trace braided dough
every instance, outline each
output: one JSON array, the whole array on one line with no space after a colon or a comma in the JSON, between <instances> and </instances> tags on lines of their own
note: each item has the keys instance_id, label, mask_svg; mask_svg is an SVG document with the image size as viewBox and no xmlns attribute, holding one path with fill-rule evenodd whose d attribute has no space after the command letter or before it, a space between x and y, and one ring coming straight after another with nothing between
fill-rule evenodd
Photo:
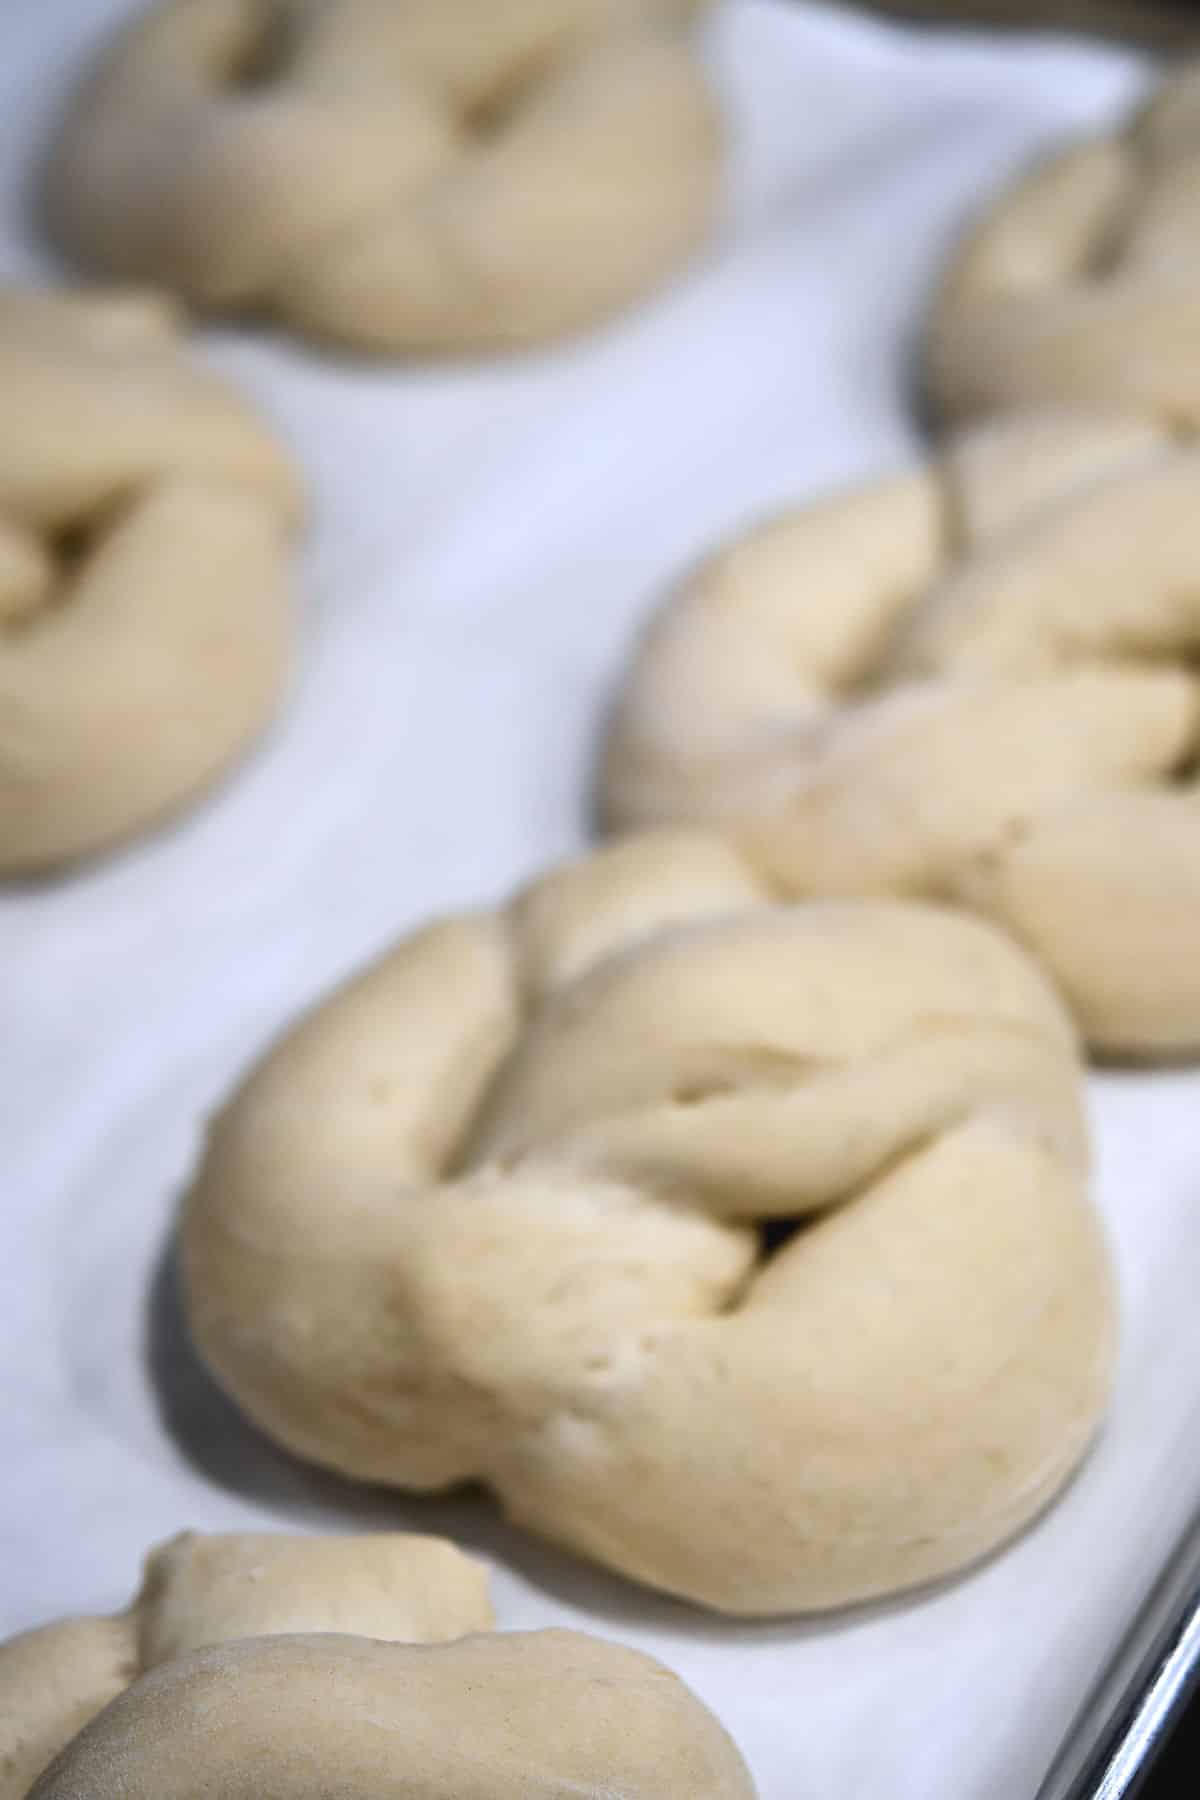
<instances>
[{"instance_id":1,"label":"braided dough","mask_svg":"<svg viewBox=\"0 0 1200 1800\"><path fill-rule=\"evenodd\" d=\"M716 107L684 28L703 0L243 0L161 0L120 35L75 97L52 154L46 187L52 225L61 243L87 265L168 286L201 308L269 311L294 328L377 351L436 351L517 345L583 327L654 286L697 244L713 214L719 164Z\"/></svg>"},{"instance_id":2,"label":"braided dough","mask_svg":"<svg viewBox=\"0 0 1200 1800\"><path fill-rule=\"evenodd\" d=\"M739 1753L713 1718L673 1675L646 1656L566 1630L487 1636L492 1621L485 1569L438 1539L388 1535L310 1540L270 1536L199 1537L186 1533L150 1555L141 1594L129 1611L113 1618L67 1620L0 1646L0 1800L193 1800L201 1767L204 1793L220 1800L339 1800L444 1796L446 1800L550 1800L585 1791L617 1800L755 1800Z\"/></svg>"},{"instance_id":3,"label":"braided dough","mask_svg":"<svg viewBox=\"0 0 1200 1800\"><path fill-rule=\"evenodd\" d=\"M763 527L718 553L674 594L640 646L613 724L602 782L606 819L615 826L684 819L722 821L762 876L787 896L905 893L975 907L1015 932L1052 969L1097 1051L1150 1058L1200 1050L1200 788L1194 774L1200 743L1200 532L1200 452L1178 448L1151 424L1128 419L1031 414L963 436L938 464L815 504Z\"/></svg>"},{"instance_id":4,"label":"braided dough","mask_svg":"<svg viewBox=\"0 0 1200 1800\"><path fill-rule=\"evenodd\" d=\"M1200 63L1193 63L1168 80L1124 132L1072 145L1036 167L995 203L955 255L933 313L928 353L930 386L936 407L949 420L1025 406L1061 405L1125 409L1192 432L1200 425L1200 361L1195 322L1200 301Z\"/></svg>"},{"instance_id":5,"label":"braided dough","mask_svg":"<svg viewBox=\"0 0 1200 1800\"><path fill-rule=\"evenodd\" d=\"M37 869L83 855L152 824L220 775L265 725L278 700L289 645L288 542L300 508L298 482L284 453L244 403L213 376L183 358L171 309L144 294L40 295L0 292L0 665L0 874Z\"/></svg>"},{"instance_id":6,"label":"braided dough","mask_svg":"<svg viewBox=\"0 0 1200 1800\"><path fill-rule=\"evenodd\" d=\"M262 1426L296 1452L365 1480L430 1491L481 1478L520 1522L644 1582L733 1614L783 1614L882 1595L959 1569L1010 1536L1052 1498L1085 1451L1108 1392L1114 1318L1106 1256L1085 1189L1078 1068L1070 1025L1035 967L1001 935L965 917L892 901L772 907L754 875L718 837L670 832L631 839L541 879L504 911L454 918L420 931L300 1024L263 1062L215 1123L182 1223L183 1266L193 1335L220 1380Z\"/></svg>"}]
</instances>

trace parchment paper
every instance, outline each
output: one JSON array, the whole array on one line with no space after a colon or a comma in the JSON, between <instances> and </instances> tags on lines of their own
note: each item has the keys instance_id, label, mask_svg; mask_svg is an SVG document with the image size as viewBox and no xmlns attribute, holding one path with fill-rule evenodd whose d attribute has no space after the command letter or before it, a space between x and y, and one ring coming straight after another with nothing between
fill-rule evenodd
<instances>
[{"instance_id":1,"label":"parchment paper","mask_svg":"<svg viewBox=\"0 0 1200 1800\"><path fill-rule=\"evenodd\" d=\"M415 1526L449 1530L493 1560L503 1626L572 1622L659 1653L712 1704L741 1743L767 1800L1014 1800L1031 1793L1081 1690L1200 1488L1197 1370L1200 1353L1200 1077L1190 1071L1095 1079L1101 1194L1120 1268L1125 1322L1120 1392L1103 1444L1062 1503L1020 1543L962 1582L903 1603L812 1623L736 1627L645 1593L511 1531L484 1497L425 1503L353 1489L288 1462L242 1423L193 1361L181 1327L168 1249L172 1215L206 1115L265 1041L314 997L427 912L487 898L585 840L589 776L602 712L633 632L669 579L701 549L773 506L914 456L911 352L932 273L967 208L1036 147L1118 114L1146 77L1132 53L1065 42L954 37L771 0L731 0L709 37L736 136L726 223L713 250L664 294L584 342L515 360L416 367L358 366L264 333L206 332L203 352L247 384L311 471L316 520L301 572L301 641L291 702L259 755L179 825L65 879L7 889L0 898L0 1163L0 1631L126 1602L148 1544L181 1528ZM49 270L26 216L30 159L81 56L125 8L119 0L5 0L0 11L0 274Z\"/></svg>"}]
</instances>

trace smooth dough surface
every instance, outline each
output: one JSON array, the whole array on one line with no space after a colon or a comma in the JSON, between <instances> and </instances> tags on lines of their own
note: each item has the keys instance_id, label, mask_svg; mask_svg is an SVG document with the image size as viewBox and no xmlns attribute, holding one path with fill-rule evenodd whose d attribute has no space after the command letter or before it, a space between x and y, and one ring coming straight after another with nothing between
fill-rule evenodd
<instances>
[{"instance_id":1,"label":"smooth dough surface","mask_svg":"<svg viewBox=\"0 0 1200 1800\"><path fill-rule=\"evenodd\" d=\"M1200 62L1190 61L1175 70L1123 131L1066 145L1024 175L973 223L951 260L935 304L929 331L927 369L932 402L947 421L1020 408L1058 405L1123 409L1193 433L1200 424L1200 373L1196 321L1200 298Z\"/></svg>"},{"instance_id":2,"label":"smooth dough surface","mask_svg":"<svg viewBox=\"0 0 1200 1800\"><path fill-rule=\"evenodd\" d=\"M1200 785L1195 776L1200 747L1200 453L1146 419L1050 410L991 421L955 438L930 466L817 502L761 526L714 554L673 592L638 646L621 691L602 766L602 808L609 827L705 820L726 830L762 878L787 897L898 894L969 906L1005 925L1041 957L1067 994L1087 1041L1099 1053L1155 1060L1200 1052Z\"/></svg>"},{"instance_id":3,"label":"smooth dough surface","mask_svg":"<svg viewBox=\"0 0 1200 1800\"><path fill-rule=\"evenodd\" d=\"M365 1480L430 1491L481 1478L520 1522L637 1579L730 1614L785 1614L867 1599L953 1572L994 1548L1048 1503L1086 1451L1108 1396L1115 1317L1106 1252L1087 1193L1077 1054L1069 1020L1032 962L991 927L941 909L884 901L777 906L728 843L702 832L634 837L545 877L503 910L434 922L321 1006L265 1058L216 1121L182 1219L183 1266L192 1333L217 1376L259 1424L298 1453Z\"/></svg>"},{"instance_id":4,"label":"smooth dough surface","mask_svg":"<svg viewBox=\"0 0 1200 1800\"><path fill-rule=\"evenodd\" d=\"M698 245L713 217L721 168L719 118L689 30L704 0L353 0L159 0L116 37L73 97L52 149L45 180L48 217L59 242L88 267L165 285L201 308L271 313L295 329L379 352L497 349L555 336L588 325L658 284Z\"/></svg>"},{"instance_id":5,"label":"smooth dough surface","mask_svg":"<svg viewBox=\"0 0 1200 1800\"><path fill-rule=\"evenodd\" d=\"M240 397L183 353L178 320L160 297L133 291L88 290L75 293L0 292L0 773L0 875L45 869L97 851L158 822L224 773L263 729L278 703L290 651L289 546L302 508L298 480L283 449Z\"/></svg>"},{"instance_id":6,"label":"smooth dough surface","mask_svg":"<svg viewBox=\"0 0 1200 1800\"><path fill-rule=\"evenodd\" d=\"M567 1630L493 1636L486 1570L440 1539L393 1534L321 1538L251 1535L207 1538L187 1533L150 1555L141 1593L128 1612L115 1618L66 1620L0 1646L0 1800L169 1800L170 1796L291 1800L557 1800L568 1794L604 1800L754 1800L753 1787L736 1747L679 1679L647 1656Z\"/></svg>"},{"instance_id":7,"label":"smooth dough surface","mask_svg":"<svg viewBox=\"0 0 1200 1800\"><path fill-rule=\"evenodd\" d=\"M486 1569L441 1539L405 1534L318 1538L267 1534L202 1535L186 1532L158 1547L147 1557L141 1589L128 1611L109 1618L64 1619L0 1645L0 1800L23 1800L40 1772L108 1705L150 1673L198 1651L238 1639L313 1632L345 1633L348 1641L369 1638L428 1644L488 1630L492 1623ZM122 1793L106 1777L85 1790L93 1796Z\"/></svg>"},{"instance_id":8,"label":"smooth dough surface","mask_svg":"<svg viewBox=\"0 0 1200 1800\"><path fill-rule=\"evenodd\" d=\"M244 1641L188 1655L147 1675L96 1719L34 1785L29 1800L260 1800L379 1800L565 1800L755 1800L741 1756L715 1720L668 1670L641 1653L566 1630L465 1638L453 1644L419 1649L353 1637L293 1636Z\"/></svg>"}]
</instances>

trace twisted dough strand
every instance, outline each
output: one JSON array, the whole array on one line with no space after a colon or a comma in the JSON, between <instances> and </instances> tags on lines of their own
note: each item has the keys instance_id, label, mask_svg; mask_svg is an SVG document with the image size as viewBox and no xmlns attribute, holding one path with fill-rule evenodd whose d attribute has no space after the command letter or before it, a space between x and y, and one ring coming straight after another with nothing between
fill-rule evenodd
<instances>
[{"instance_id":1,"label":"twisted dough strand","mask_svg":"<svg viewBox=\"0 0 1200 1800\"><path fill-rule=\"evenodd\" d=\"M167 285L199 307L272 312L294 328L378 352L508 347L583 327L658 283L694 246L710 221L715 197L718 135L715 104L683 28L702 7L688 0L319 0L163 0L117 38L72 101L47 165L47 201L54 233L87 266Z\"/></svg>"},{"instance_id":2,"label":"twisted dough strand","mask_svg":"<svg viewBox=\"0 0 1200 1800\"><path fill-rule=\"evenodd\" d=\"M279 697L289 649L288 551L301 508L298 480L283 450L236 394L180 354L177 319L165 302L139 293L44 295L0 293L0 383L7 401L0 433L0 874L43 868L89 853L149 825L216 778L261 730Z\"/></svg>"},{"instance_id":3,"label":"twisted dough strand","mask_svg":"<svg viewBox=\"0 0 1200 1800\"><path fill-rule=\"evenodd\" d=\"M0 1645L0 1800L165 1800L203 1793L217 1800L317 1800L442 1795L458 1800L557 1800L566 1793L627 1795L638 1800L753 1800L753 1786L731 1739L682 1683L648 1656L565 1630L493 1635L486 1571L443 1540L399 1535L314 1539L253 1535L206 1538L188 1533L159 1548L148 1560L142 1590L129 1611L113 1619L72 1619Z\"/></svg>"},{"instance_id":4,"label":"twisted dough strand","mask_svg":"<svg viewBox=\"0 0 1200 1800\"><path fill-rule=\"evenodd\" d=\"M1064 986L1090 1043L1101 1050L1156 1057L1200 1048L1200 966L1191 951L1200 896L1200 800L1193 767L1200 748L1200 541L1193 527L1200 496L1200 456L1147 421L1118 416L1020 413L954 440L939 463L796 511L717 552L670 598L637 650L607 746L602 788L607 821L620 827L689 818L726 828L761 875L787 896L903 894L975 906L1010 927L1037 952Z\"/></svg>"},{"instance_id":5,"label":"twisted dough strand","mask_svg":"<svg viewBox=\"0 0 1200 1800\"><path fill-rule=\"evenodd\" d=\"M952 260L933 310L928 342L928 372L932 398L942 417L951 423L1002 410L1059 406L1124 410L1190 433L1200 427L1200 328L1197 323L1200 282L1200 64L1190 63L1166 81L1124 132L1070 145L1023 176L973 228Z\"/></svg>"},{"instance_id":6,"label":"twisted dough strand","mask_svg":"<svg viewBox=\"0 0 1200 1800\"><path fill-rule=\"evenodd\" d=\"M683 831L628 840L544 879L504 911L443 921L415 934L283 1039L216 1122L183 1219L184 1269L192 1331L216 1374L259 1423L295 1451L360 1478L427 1490L483 1478L519 1521L642 1580L730 1613L788 1613L888 1592L959 1568L1011 1533L1049 1499L1085 1450L1108 1385L1112 1307L1104 1254L1084 1193L1078 1074L1070 1027L1034 968L1002 938L966 918L891 902L775 907L749 867L721 840ZM768 1255L771 1221L806 1226Z\"/></svg>"},{"instance_id":7,"label":"twisted dough strand","mask_svg":"<svg viewBox=\"0 0 1200 1800\"><path fill-rule=\"evenodd\" d=\"M55 1623L0 1644L0 1800L25 1800L36 1778L94 1717L152 1672L214 1645L275 1635L319 1631L430 1644L489 1629L493 1621L485 1570L440 1539L394 1534L320 1539L254 1534L205 1537L189 1531L156 1548L147 1558L140 1591L127 1611L111 1617L74 1618Z\"/></svg>"}]
</instances>

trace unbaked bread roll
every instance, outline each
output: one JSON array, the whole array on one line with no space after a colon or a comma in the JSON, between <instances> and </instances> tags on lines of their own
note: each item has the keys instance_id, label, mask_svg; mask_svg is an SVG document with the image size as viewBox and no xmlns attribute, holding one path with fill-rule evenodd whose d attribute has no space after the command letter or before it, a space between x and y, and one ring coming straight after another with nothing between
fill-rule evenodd
<instances>
[{"instance_id":1,"label":"unbaked bread roll","mask_svg":"<svg viewBox=\"0 0 1200 1800\"><path fill-rule=\"evenodd\" d=\"M1128 409L1174 427L1200 427L1200 362L1195 324L1200 298L1200 63L1189 63L1170 78L1126 130L1072 144L1039 164L990 206L954 255L934 309L927 348L933 403L948 420L1021 407L1057 405Z\"/></svg>"},{"instance_id":2,"label":"unbaked bread roll","mask_svg":"<svg viewBox=\"0 0 1200 1800\"><path fill-rule=\"evenodd\" d=\"M160 0L120 33L73 99L53 150L46 183L50 221L61 244L88 266L169 286L198 307L270 313L294 328L374 351L446 351L513 346L586 326L660 282L700 240L713 214L719 169L717 109L686 29L704 0L235 0Z\"/></svg>"},{"instance_id":3,"label":"unbaked bread roll","mask_svg":"<svg viewBox=\"0 0 1200 1800\"><path fill-rule=\"evenodd\" d=\"M486 1569L443 1539L403 1534L318 1538L262 1534L207 1536L186 1532L158 1547L147 1557L141 1590L128 1610L114 1616L64 1620L0 1644L0 1800L22 1800L40 1772L111 1702L153 1671L215 1645L282 1634L335 1633L424 1644L441 1642L488 1630L493 1622ZM119 1792L108 1782L86 1790L95 1797Z\"/></svg>"},{"instance_id":4,"label":"unbaked bread roll","mask_svg":"<svg viewBox=\"0 0 1200 1800\"><path fill-rule=\"evenodd\" d=\"M672 820L719 821L775 890L787 896L901 894L972 906L1005 925L1042 958L1064 989L1095 1050L1149 1059L1200 1051L1200 788L1194 771L1200 748L1200 455L1143 420L1029 413L982 427L953 443L940 463L810 505L753 531L712 557L672 596L637 650L612 726L602 779L605 817L616 828Z\"/></svg>"},{"instance_id":5,"label":"unbaked bread roll","mask_svg":"<svg viewBox=\"0 0 1200 1800\"><path fill-rule=\"evenodd\" d=\"M192 1333L219 1380L262 1427L297 1453L365 1480L430 1491L482 1479L518 1521L641 1581L731 1614L787 1614L881 1595L958 1570L1011 1536L1053 1497L1086 1451L1109 1392L1114 1306L1102 1236L1086 1194L1078 1061L1068 1019L1034 965L1000 933L960 915L887 901L781 907L720 838L671 832L628 840L544 877L504 910L451 918L416 933L283 1038L215 1122L182 1222L182 1260Z\"/></svg>"},{"instance_id":6,"label":"unbaked bread roll","mask_svg":"<svg viewBox=\"0 0 1200 1800\"><path fill-rule=\"evenodd\" d=\"M677 1678L646 1656L569 1631L484 1636L492 1620L485 1569L437 1539L384 1535L343 1540L250 1536L205 1539L187 1533L150 1556L142 1593L129 1611L114 1618L69 1620L0 1646L0 1800L190 1800L200 1791L216 1800L375 1800L383 1794L403 1800L545 1800L585 1792L625 1800L753 1800L753 1788L735 1746Z\"/></svg>"},{"instance_id":7,"label":"unbaked bread roll","mask_svg":"<svg viewBox=\"0 0 1200 1800\"><path fill-rule=\"evenodd\" d=\"M173 311L156 296L129 291L59 294L4 291L0 293L0 824L0 875L46 868L103 848L160 820L222 774L266 724L279 699L290 643L289 544L301 507L298 481L288 457L248 406L219 379L184 357Z\"/></svg>"}]
</instances>

